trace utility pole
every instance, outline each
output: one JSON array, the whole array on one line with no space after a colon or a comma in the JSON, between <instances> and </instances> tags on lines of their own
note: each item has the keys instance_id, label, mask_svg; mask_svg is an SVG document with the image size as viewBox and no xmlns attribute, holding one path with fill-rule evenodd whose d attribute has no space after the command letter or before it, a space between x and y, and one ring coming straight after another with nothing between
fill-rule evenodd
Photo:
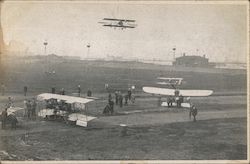
<instances>
[{"instance_id":1,"label":"utility pole","mask_svg":"<svg viewBox=\"0 0 250 164\"><path fill-rule=\"evenodd\" d=\"M46 69L45 70L47 71L44 71L48 73L49 71L49 67L48 69L49 65L48 67L47 65L49 61L48 62L47 49L48 42L46 41L43 43L44 47L44 54L46 58Z\"/></svg>"},{"instance_id":2,"label":"utility pole","mask_svg":"<svg viewBox=\"0 0 250 164\"><path fill-rule=\"evenodd\" d=\"M87 50L87 58L89 58L89 54L90 48L91 47L89 43L87 45L88 52Z\"/></svg>"},{"instance_id":3,"label":"utility pole","mask_svg":"<svg viewBox=\"0 0 250 164\"><path fill-rule=\"evenodd\" d=\"M175 47L171 50L173 50L173 59L175 62L175 54L176 48Z\"/></svg>"},{"instance_id":4,"label":"utility pole","mask_svg":"<svg viewBox=\"0 0 250 164\"><path fill-rule=\"evenodd\" d=\"M46 41L43 43L44 47L44 54L47 55L47 48L48 42Z\"/></svg>"}]
</instances>

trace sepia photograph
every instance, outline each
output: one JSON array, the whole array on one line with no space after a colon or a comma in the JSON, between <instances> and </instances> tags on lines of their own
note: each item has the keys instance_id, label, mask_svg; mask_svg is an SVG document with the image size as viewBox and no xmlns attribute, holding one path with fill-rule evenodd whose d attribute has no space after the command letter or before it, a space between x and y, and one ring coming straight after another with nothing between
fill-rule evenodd
<instances>
[{"instance_id":1,"label":"sepia photograph","mask_svg":"<svg viewBox=\"0 0 250 164\"><path fill-rule=\"evenodd\" d=\"M149 163L249 163L249 113L248 109L249 33L249 1L179 1L175 0L165 1L116 0L104 1L54 0L5 0L0 2L0 143L0 163Z\"/></svg>"}]
</instances>

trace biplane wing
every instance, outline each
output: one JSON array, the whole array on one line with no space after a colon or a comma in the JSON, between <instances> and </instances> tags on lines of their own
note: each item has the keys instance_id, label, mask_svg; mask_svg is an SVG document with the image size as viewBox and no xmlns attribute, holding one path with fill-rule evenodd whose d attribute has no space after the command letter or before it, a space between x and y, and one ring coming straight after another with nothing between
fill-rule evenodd
<instances>
[{"instance_id":1,"label":"biplane wing","mask_svg":"<svg viewBox=\"0 0 250 164\"><path fill-rule=\"evenodd\" d=\"M157 77L157 79L166 80L183 80L183 78L173 78L161 77Z\"/></svg>"},{"instance_id":2,"label":"biplane wing","mask_svg":"<svg viewBox=\"0 0 250 164\"><path fill-rule=\"evenodd\" d=\"M90 121L96 118L97 117L87 116L83 114L77 113L73 113L68 116L69 117L68 120L73 121L81 120L82 121L87 121L85 122Z\"/></svg>"},{"instance_id":3,"label":"biplane wing","mask_svg":"<svg viewBox=\"0 0 250 164\"><path fill-rule=\"evenodd\" d=\"M190 108L191 106L191 104L189 103L181 103L181 107L186 108ZM162 102L161 106L163 106L168 107L168 103L166 102ZM177 103L173 102L172 104L173 106L177 106Z\"/></svg>"},{"instance_id":4,"label":"biplane wing","mask_svg":"<svg viewBox=\"0 0 250 164\"><path fill-rule=\"evenodd\" d=\"M102 25L105 26L115 27L124 28L135 28L135 26L130 26L122 25L118 25L106 24Z\"/></svg>"},{"instance_id":5,"label":"biplane wing","mask_svg":"<svg viewBox=\"0 0 250 164\"><path fill-rule=\"evenodd\" d=\"M131 22L135 22L135 20L130 20L124 19L120 19L106 18L102 19L104 20L117 21Z\"/></svg>"},{"instance_id":6,"label":"biplane wing","mask_svg":"<svg viewBox=\"0 0 250 164\"><path fill-rule=\"evenodd\" d=\"M54 94L48 93L44 93L39 95L38 94L37 99L46 100L53 99L62 100L66 102L67 103L78 103L85 104L89 102L93 101L93 99L87 98L76 97L64 95Z\"/></svg>"},{"instance_id":7,"label":"biplane wing","mask_svg":"<svg viewBox=\"0 0 250 164\"><path fill-rule=\"evenodd\" d=\"M171 96L175 96L175 92L176 90L174 89L161 88L153 87L143 87L143 91L147 93L162 95ZM211 90L178 90L179 91L179 95L181 95L187 97L200 97L209 96L214 92Z\"/></svg>"},{"instance_id":8,"label":"biplane wing","mask_svg":"<svg viewBox=\"0 0 250 164\"><path fill-rule=\"evenodd\" d=\"M68 118L69 121L73 121L77 123L75 124L79 126L87 127L89 121L90 121L96 118L97 117L88 116L83 114L77 113L73 113L69 115Z\"/></svg>"},{"instance_id":9,"label":"biplane wing","mask_svg":"<svg viewBox=\"0 0 250 164\"><path fill-rule=\"evenodd\" d=\"M166 85L181 85L181 84L183 80L183 78L171 78L161 77L157 77L158 80L164 80L160 82L157 82L157 84Z\"/></svg>"}]
</instances>

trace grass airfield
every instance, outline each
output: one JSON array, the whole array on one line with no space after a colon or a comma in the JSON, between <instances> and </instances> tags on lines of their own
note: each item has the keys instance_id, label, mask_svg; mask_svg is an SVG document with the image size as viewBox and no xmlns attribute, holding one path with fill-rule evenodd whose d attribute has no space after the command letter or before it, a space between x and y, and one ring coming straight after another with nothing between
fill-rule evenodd
<instances>
[{"instance_id":1,"label":"grass airfield","mask_svg":"<svg viewBox=\"0 0 250 164\"><path fill-rule=\"evenodd\" d=\"M88 114L98 118L89 122L89 128L78 127L55 121L46 121L39 119L33 121L29 121L22 117L19 117L19 127L15 130L0 130L0 160L127 160L132 159L159 160L247 160L247 123L246 74L239 72L222 71L218 73L210 72L205 73L195 72L182 72L165 68L162 70L157 67L150 69L147 67L143 68L133 64L128 68L115 66L88 66L64 64L55 65L56 75L48 77L41 71L44 65L29 65L29 70L23 68L23 65L9 65L6 77L6 83L8 83L6 96L0 96L1 107L7 102L8 95L14 98L16 106L23 106L24 97L21 92L24 85L29 86L28 97L33 97L38 94L44 92L49 92L51 86L56 86L58 91L63 86L66 90L67 95L76 91L77 84L81 84L83 92L89 89L93 90L93 95L101 99L89 104ZM198 109L197 122L190 120L188 114L189 110L163 107L157 106L157 98L153 96L142 92L141 87L145 85L150 86L154 86L156 77L160 75L169 76L182 76L187 82L184 88L199 89L213 89L215 92L213 96L202 98L193 98L192 100ZM108 83L115 89L126 89L129 84L136 84L136 102L122 108L115 106L115 114L112 116L106 116L102 115L102 111L107 102L108 94L104 88L104 83ZM121 128L118 124L128 124L127 136L121 136Z\"/></svg>"}]
</instances>

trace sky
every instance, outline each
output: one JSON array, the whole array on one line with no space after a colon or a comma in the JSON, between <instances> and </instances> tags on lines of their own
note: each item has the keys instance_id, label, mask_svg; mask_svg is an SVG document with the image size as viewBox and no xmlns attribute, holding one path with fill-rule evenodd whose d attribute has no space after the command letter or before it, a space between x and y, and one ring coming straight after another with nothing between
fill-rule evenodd
<instances>
[{"instance_id":1,"label":"sky","mask_svg":"<svg viewBox=\"0 0 250 164\"><path fill-rule=\"evenodd\" d=\"M173 47L177 48L175 53L177 57L184 53L187 55L206 55L210 61L217 62L245 62L247 51L247 5L237 4L173 4L166 3L162 4L156 3L151 4L141 3L127 3L116 1L109 3L63 2L33 2L7 1L2 3L1 16L1 21L5 44L9 44L12 40L21 44L34 54L45 55L43 42L48 41L46 54L54 53L58 55L67 56L75 56L97 58L103 58L108 55L117 57L147 59L173 60ZM98 23L104 18L112 18L131 19L136 20L137 27L133 29L116 29L105 27ZM89 53L86 45L90 44Z\"/></svg>"}]
</instances>

